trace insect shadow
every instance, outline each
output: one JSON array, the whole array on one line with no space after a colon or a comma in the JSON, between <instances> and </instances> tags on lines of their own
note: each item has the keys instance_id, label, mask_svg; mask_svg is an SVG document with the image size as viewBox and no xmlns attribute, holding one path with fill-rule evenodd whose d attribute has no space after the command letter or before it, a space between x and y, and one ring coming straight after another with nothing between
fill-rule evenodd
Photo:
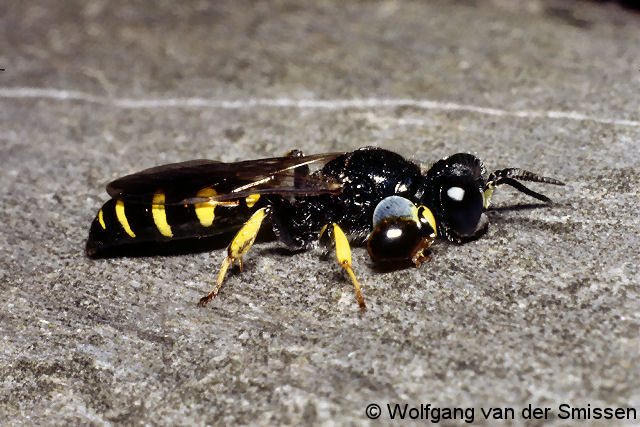
<instances>
[{"instance_id":1,"label":"insect shadow","mask_svg":"<svg viewBox=\"0 0 640 427\"><path fill-rule=\"evenodd\" d=\"M166 256L166 257L209 252L226 248L237 231L232 231L208 237L171 240L160 244L157 242L147 242L131 244L127 246L113 248L104 250L93 258L117 258L124 257L137 258L155 256ZM263 227L257 235L256 242L260 243L264 243L276 240L276 237L272 229L268 227Z\"/></svg>"},{"instance_id":2,"label":"insect shadow","mask_svg":"<svg viewBox=\"0 0 640 427\"><path fill-rule=\"evenodd\" d=\"M486 212L497 212L518 211L522 211L533 210L548 207L551 205L544 203L522 203L520 204L510 205L506 206L490 207Z\"/></svg>"}]
</instances>

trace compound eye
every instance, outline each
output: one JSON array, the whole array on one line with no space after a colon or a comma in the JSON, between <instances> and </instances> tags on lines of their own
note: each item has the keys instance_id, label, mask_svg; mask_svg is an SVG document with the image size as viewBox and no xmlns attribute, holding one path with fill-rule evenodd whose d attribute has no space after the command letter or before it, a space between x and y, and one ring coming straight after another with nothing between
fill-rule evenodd
<instances>
[{"instance_id":1,"label":"compound eye","mask_svg":"<svg viewBox=\"0 0 640 427\"><path fill-rule=\"evenodd\" d=\"M473 234L477 227L483 212L483 195L481 189L471 182L457 182L443 187L441 197L445 224L452 231L459 236L468 236Z\"/></svg>"},{"instance_id":2,"label":"compound eye","mask_svg":"<svg viewBox=\"0 0 640 427\"><path fill-rule=\"evenodd\" d=\"M373 217L373 230L368 239L367 246L370 255L374 261L385 262L393 261L410 260L417 264L424 258L423 251L429 247L435 238L435 221L430 211L424 206L417 208L410 200L397 196L391 196L384 199L377 205Z\"/></svg>"}]
</instances>

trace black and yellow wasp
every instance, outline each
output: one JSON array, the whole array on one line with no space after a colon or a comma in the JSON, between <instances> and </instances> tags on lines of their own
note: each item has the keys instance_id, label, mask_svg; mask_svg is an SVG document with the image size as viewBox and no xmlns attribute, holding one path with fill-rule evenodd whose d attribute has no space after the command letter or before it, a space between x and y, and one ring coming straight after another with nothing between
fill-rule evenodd
<instances>
[{"instance_id":1,"label":"black and yellow wasp","mask_svg":"<svg viewBox=\"0 0 640 427\"><path fill-rule=\"evenodd\" d=\"M203 306L218 294L228 267L236 261L242 268L242 258L252 245L262 225L269 222L278 239L291 248L309 248L315 246L321 238L333 240L339 264L346 270L352 280L360 307L364 309L365 303L351 265L350 243L366 244L372 259L377 263L418 265L427 258L427 250L437 236L459 243L475 239L487 231L488 221L485 214L496 186L507 184L541 201L550 202L547 197L525 187L520 181L564 185L560 181L515 168L494 171L487 176L482 162L472 154L459 153L437 162L427 170L391 151L373 147L365 147L352 152L331 153L306 156L295 150L282 157L227 163L209 160L197 160L154 167L113 181L106 188L112 198L103 205L92 224L86 248L89 257L100 257L132 244L221 235L232 230L237 232L229 245L216 282L211 292L199 301Z\"/></svg>"}]
</instances>

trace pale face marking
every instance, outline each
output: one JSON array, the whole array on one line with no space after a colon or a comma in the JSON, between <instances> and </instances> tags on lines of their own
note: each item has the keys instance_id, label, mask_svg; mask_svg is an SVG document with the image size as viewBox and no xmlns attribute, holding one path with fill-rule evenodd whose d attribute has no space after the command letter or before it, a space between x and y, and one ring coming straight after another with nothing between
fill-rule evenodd
<instances>
[{"instance_id":1,"label":"pale face marking","mask_svg":"<svg viewBox=\"0 0 640 427\"><path fill-rule=\"evenodd\" d=\"M390 228L390 229L386 231L386 237L390 239L392 239L400 237L402 234L402 230L398 228Z\"/></svg>"}]
</instances>

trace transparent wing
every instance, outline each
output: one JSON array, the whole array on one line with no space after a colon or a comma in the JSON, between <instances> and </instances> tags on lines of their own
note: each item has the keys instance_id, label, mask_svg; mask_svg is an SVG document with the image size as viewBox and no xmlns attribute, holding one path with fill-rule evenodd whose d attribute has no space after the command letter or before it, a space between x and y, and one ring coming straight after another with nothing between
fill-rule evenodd
<instances>
[{"instance_id":1,"label":"transparent wing","mask_svg":"<svg viewBox=\"0 0 640 427\"><path fill-rule=\"evenodd\" d=\"M319 194L337 194L341 192L341 185L334 180L312 171L345 153L326 153L318 155L279 157L228 163L211 160L195 160L164 165L144 170L118 179L107 185L107 192L111 197L130 203L149 204L153 202L154 194L159 191L165 192L165 205L180 204L186 205L217 201L228 201L256 194L308 195ZM202 189L212 189L204 196L197 196Z\"/></svg>"}]
</instances>

